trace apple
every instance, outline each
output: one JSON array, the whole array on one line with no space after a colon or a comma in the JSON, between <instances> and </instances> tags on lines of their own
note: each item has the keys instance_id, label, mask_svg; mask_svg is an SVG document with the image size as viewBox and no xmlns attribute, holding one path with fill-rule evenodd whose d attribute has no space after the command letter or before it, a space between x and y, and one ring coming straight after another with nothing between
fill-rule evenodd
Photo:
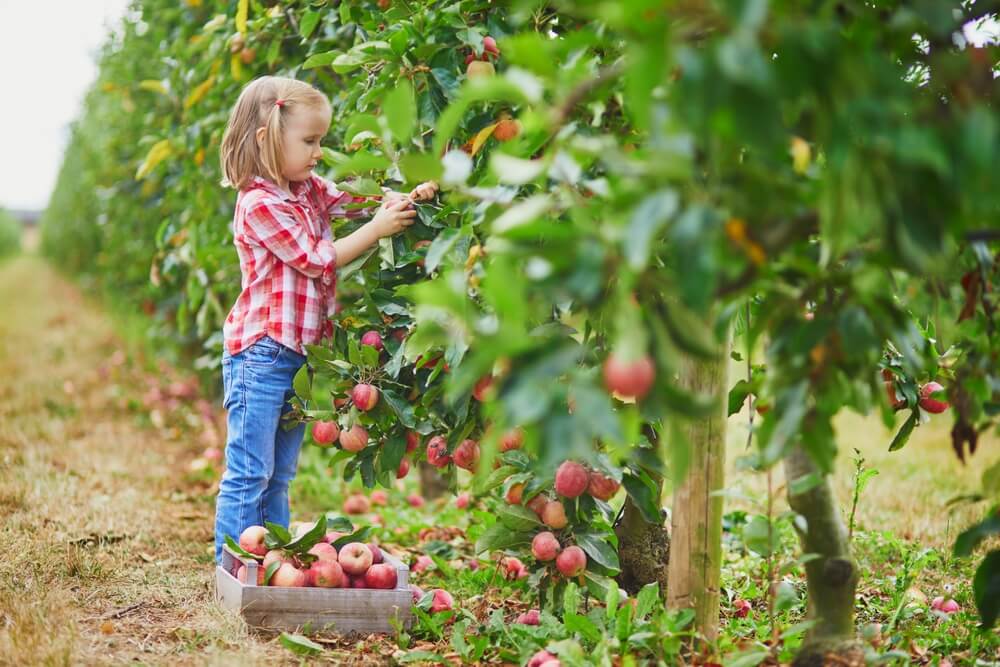
<instances>
[{"instance_id":1,"label":"apple","mask_svg":"<svg viewBox=\"0 0 1000 667\"><path fill-rule=\"evenodd\" d=\"M947 614L951 614L959 611L960 607L956 601L952 599L946 599L939 595L938 597L934 598L931 604L931 609Z\"/></svg>"},{"instance_id":2,"label":"apple","mask_svg":"<svg viewBox=\"0 0 1000 667\"><path fill-rule=\"evenodd\" d=\"M322 539L322 541L327 543L332 544L345 535L346 534L341 532L335 531L331 531L326 534Z\"/></svg>"},{"instance_id":3,"label":"apple","mask_svg":"<svg viewBox=\"0 0 1000 667\"><path fill-rule=\"evenodd\" d=\"M353 542L346 545L340 550L339 557L339 562L344 571L353 577L363 575L373 563L373 558L372 551L365 544L358 542Z\"/></svg>"},{"instance_id":4,"label":"apple","mask_svg":"<svg viewBox=\"0 0 1000 667\"><path fill-rule=\"evenodd\" d=\"M526 507L532 510L540 518L542 518L545 508L548 504L549 500L545 495L539 494L530 499L526 504Z\"/></svg>"},{"instance_id":5,"label":"apple","mask_svg":"<svg viewBox=\"0 0 1000 667\"><path fill-rule=\"evenodd\" d=\"M584 551L579 547L574 545L566 548L556 557L556 566L560 573L567 577L573 577L582 574L586 566L587 561Z\"/></svg>"},{"instance_id":6,"label":"apple","mask_svg":"<svg viewBox=\"0 0 1000 667\"><path fill-rule=\"evenodd\" d=\"M367 545L372 554L373 560L372 559L373 564L379 564L383 563L384 558L381 549L376 545L370 543Z\"/></svg>"},{"instance_id":7,"label":"apple","mask_svg":"<svg viewBox=\"0 0 1000 667\"><path fill-rule=\"evenodd\" d=\"M350 578L350 588L357 589L363 589L368 588L364 575L359 575Z\"/></svg>"},{"instance_id":8,"label":"apple","mask_svg":"<svg viewBox=\"0 0 1000 667\"><path fill-rule=\"evenodd\" d=\"M282 550L276 549L267 552L261 564L261 569L266 571L271 564L275 562L282 562L288 560L285 554Z\"/></svg>"},{"instance_id":9,"label":"apple","mask_svg":"<svg viewBox=\"0 0 1000 667\"><path fill-rule=\"evenodd\" d=\"M532 609L519 615L514 623L536 626L540 624L540 613L538 609Z\"/></svg>"},{"instance_id":10,"label":"apple","mask_svg":"<svg viewBox=\"0 0 1000 667\"><path fill-rule=\"evenodd\" d=\"M237 578L241 583L246 584L247 582L247 567L244 565L240 565L237 574ZM258 566L257 569L257 586L264 586L265 584L264 580L266 571L264 567Z\"/></svg>"},{"instance_id":11,"label":"apple","mask_svg":"<svg viewBox=\"0 0 1000 667\"><path fill-rule=\"evenodd\" d=\"M938 399L932 398L932 394L945 389L942 385L934 381L921 385L919 406L929 413L938 414L944 412L949 408L949 403Z\"/></svg>"},{"instance_id":12,"label":"apple","mask_svg":"<svg viewBox=\"0 0 1000 667\"><path fill-rule=\"evenodd\" d=\"M422 555L417 557L416 561L410 569L414 572L422 572L435 565L432 558L426 555Z\"/></svg>"},{"instance_id":13,"label":"apple","mask_svg":"<svg viewBox=\"0 0 1000 667\"><path fill-rule=\"evenodd\" d=\"M419 447L420 443L420 439L419 434L413 431L407 431L406 436L406 452L410 453L414 451Z\"/></svg>"},{"instance_id":14,"label":"apple","mask_svg":"<svg viewBox=\"0 0 1000 667\"><path fill-rule=\"evenodd\" d=\"M416 508L422 507L425 503L424 498L418 494L414 493L407 496L407 501L410 506Z\"/></svg>"},{"instance_id":15,"label":"apple","mask_svg":"<svg viewBox=\"0 0 1000 667\"><path fill-rule=\"evenodd\" d=\"M339 409L343 407L347 404L347 398L342 397L338 397L333 399L333 406L335 410Z\"/></svg>"},{"instance_id":16,"label":"apple","mask_svg":"<svg viewBox=\"0 0 1000 667\"><path fill-rule=\"evenodd\" d=\"M256 52L254 48L246 47L240 51L240 58L242 63L246 65L250 65L254 60L256 56Z\"/></svg>"},{"instance_id":17,"label":"apple","mask_svg":"<svg viewBox=\"0 0 1000 667\"><path fill-rule=\"evenodd\" d=\"M262 526L254 525L244 529L240 536L239 541L240 547L249 553L259 556L265 556L268 550L264 543L264 540L268 530Z\"/></svg>"},{"instance_id":18,"label":"apple","mask_svg":"<svg viewBox=\"0 0 1000 667\"><path fill-rule=\"evenodd\" d=\"M307 577L305 572L297 568L289 562L283 562L279 568L273 574L270 581L270 586L285 587L304 587L307 583Z\"/></svg>"},{"instance_id":19,"label":"apple","mask_svg":"<svg viewBox=\"0 0 1000 667\"><path fill-rule=\"evenodd\" d=\"M485 401L490 395L490 391L493 381L493 375L486 375L479 380L474 387L472 394L473 398L478 401L481 402Z\"/></svg>"},{"instance_id":20,"label":"apple","mask_svg":"<svg viewBox=\"0 0 1000 667\"><path fill-rule=\"evenodd\" d=\"M461 442L456 448L453 454L453 459L456 466L470 471L474 471L480 457L480 449L478 444L475 440L467 439Z\"/></svg>"},{"instance_id":21,"label":"apple","mask_svg":"<svg viewBox=\"0 0 1000 667\"><path fill-rule=\"evenodd\" d=\"M503 559L501 564L505 572L505 577L509 580L513 580L527 577L529 574L526 568L521 560L515 557L508 557Z\"/></svg>"},{"instance_id":22,"label":"apple","mask_svg":"<svg viewBox=\"0 0 1000 667\"><path fill-rule=\"evenodd\" d=\"M752 606L750 602L741 598L737 598L733 601L732 605L734 612L734 616L741 618L747 617L752 610Z\"/></svg>"},{"instance_id":23,"label":"apple","mask_svg":"<svg viewBox=\"0 0 1000 667\"><path fill-rule=\"evenodd\" d=\"M429 246L432 245L432 241L428 240L422 240L415 243L413 247L414 251L420 250ZM421 269L425 268L425 260L422 258L418 260L417 259L416 263Z\"/></svg>"},{"instance_id":24,"label":"apple","mask_svg":"<svg viewBox=\"0 0 1000 667\"><path fill-rule=\"evenodd\" d=\"M367 430L359 424L355 424L348 430L341 431L339 439L341 445L344 450L351 452L359 452L367 445L369 436Z\"/></svg>"},{"instance_id":25,"label":"apple","mask_svg":"<svg viewBox=\"0 0 1000 667\"><path fill-rule=\"evenodd\" d=\"M502 142L510 141L518 136L521 130L520 124L516 120L510 119L501 119L497 124L493 131L493 137Z\"/></svg>"},{"instance_id":26,"label":"apple","mask_svg":"<svg viewBox=\"0 0 1000 667\"><path fill-rule=\"evenodd\" d=\"M358 494L353 494L344 500L342 511L346 514L353 515L364 514L369 512L371 508L369 499L362 495Z\"/></svg>"},{"instance_id":27,"label":"apple","mask_svg":"<svg viewBox=\"0 0 1000 667\"><path fill-rule=\"evenodd\" d=\"M322 560L318 560L312 564L308 572L311 585L324 588L338 588L343 586L344 580L344 574L341 566L338 561Z\"/></svg>"},{"instance_id":28,"label":"apple","mask_svg":"<svg viewBox=\"0 0 1000 667\"><path fill-rule=\"evenodd\" d=\"M379 390L370 384L362 383L355 386L352 390L351 397L355 405L359 410L368 411L375 407L379 400Z\"/></svg>"},{"instance_id":29,"label":"apple","mask_svg":"<svg viewBox=\"0 0 1000 667\"><path fill-rule=\"evenodd\" d=\"M524 438L523 431L519 428L515 428L504 433L500 442L500 446L501 452L504 452L522 448Z\"/></svg>"},{"instance_id":30,"label":"apple","mask_svg":"<svg viewBox=\"0 0 1000 667\"><path fill-rule=\"evenodd\" d=\"M365 575L365 580L366 584L369 588L390 590L395 588L397 584L397 571L391 564L374 564L368 570Z\"/></svg>"},{"instance_id":31,"label":"apple","mask_svg":"<svg viewBox=\"0 0 1000 667\"><path fill-rule=\"evenodd\" d=\"M217 447L207 447L203 453L201 457L209 461L217 463L222 461L223 457L223 451Z\"/></svg>"},{"instance_id":32,"label":"apple","mask_svg":"<svg viewBox=\"0 0 1000 667\"><path fill-rule=\"evenodd\" d=\"M433 589L433 599L431 607L431 612L434 613L449 611L453 609L454 601L452 595L443 589Z\"/></svg>"},{"instance_id":33,"label":"apple","mask_svg":"<svg viewBox=\"0 0 1000 667\"><path fill-rule=\"evenodd\" d=\"M633 361L626 361L613 352L607 359L603 367L603 372L605 384L609 391L631 398L640 399L648 393L655 381L655 366L650 356L645 356Z\"/></svg>"},{"instance_id":34,"label":"apple","mask_svg":"<svg viewBox=\"0 0 1000 667\"><path fill-rule=\"evenodd\" d=\"M589 478L588 493L593 497L600 500L607 501L611 499L617 492L620 488L620 484L614 480L596 471L591 471Z\"/></svg>"},{"instance_id":35,"label":"apple","mask_svg":"<svg viewBox=\"0 0 1000 667\"><path fill-rule=\"evenodd\" d=\"M387 505L388 499L388 495L383 489L377 489L371 492L370 499L371 503L374 505L384 506Z\"/></svg>"},{"instance_id":36,"label":"apple","mask_svg":"<svg viewBox=\"0 0 1000 667\"><path fill-rule=\"evenodd\" d=\"M554 655L545 650L541 650L534 654L525 667L542 667L543 664L550 663L554 661L558 664L558 658Z\"/></svg>"},{"instance_id":37,"label":"apple","mask_svg":"<svg viewBox=\"0 0 1000 667\"><path fill-rule=\"evenodd\" d=\"M420 587L414 584L410 584L409 587L413 597L413 602L414 604L418 603L423 596L424 592Z\"/></svg>"},{"instance_id":38,"label":"apple","mask_svg":"<svg viewBox=\"0 0 1000 667\"><path fill-rule=\"evenodd\" d=\"M323 561L338 562L338 557L337 550L327 542L319 542L309 549L308 553L316 556L319 561Z\"/></svg>"},{"instance_id":39,"label":"apple","mask_svg":"<svg viewBox=\"0 0 1000 667\"><path fill-rule=\"evenodd\" d=\"M410 469L410 463L408 459L404 458L400 460L399 466L397 470L397 479L402 479L406 477Z\"/></svg>"},{"instance_id":40,"label":"apple","mask_svg":"<svg viewBox=\"0 0 1000 667\"><path fill-rule=\"evenodd\" d=\"M319 446L326 447L331 445L340 435L340 429L337 423L333 421L318 421L314 423L312 430L312 436L315 443Z\"/></svg>"},{"instance_id":41,"label":"apple","mask_svg":"<svg viewBox=\"0 0 1000 667\"><path fill-rule=\"evenodd\" d=\"M521 483L515 483L510 487L505 495L505 500L512 505L520 505L522 501L523 492L525 484Z\"/></svg>"},{"instance_id":42,"label":"apple","mask_svg":"<svg viewBox=\"0 0 1000 667\"><path fill-rule=\"evenodd\" d=\"M559 467L556 472L554 486L556 493L564 497L571 498L576 498L583 494L587 489L590 482L590 478L587 469L582 465L574 461L565 461Z\"/></svg>"},{"instance_id":43,"label":"apple","mask_svg":"<svg viewBox=\"0 0 1000 667\"><path fill-rule=\"evenodd\" d=\"M451 461L451 457L448 453L447 446L447 441L441 436L434 436L428 442L426 450L427 460L429 464L435 467L440 468L447 466Z\"/></svg>"},{"instance_id":44,"label":"apple","mask_svg":"<svg viewBox=\"0 0 1000 667\"><path fill-rule=\"evenodd\" d=\"M498 57L500 54L498 47L495 40L492 36L487 35L483 39L483 47L484 53L488 53Z\"/></svg>"},{"instance_id":45,"label":"apple","mask_svg":"<svg viewBox=\"0 0 1000 667\"><path fill-rule=\"evenodd\" d=\"M455 503L456 507L460 509L465 509L469 507L471 499L469 492L463 492L457 496Z\"/></svg>"},{"instance_id":46,"label":"apple","mask_svg":"<svg viewBox=\"0 0 1000 667\"><path fill-rule=\"evenodd\" d=\"M495 75L495 69L492 63L474 60L467 64L467 68L466 73L469 79L478 78L488 78Z\"/></svg>"},{"instance_id":47,"label":"apple","mask_svg":"<svg viewBox=\"0 0 1000 667\"><path fill-rule=\"evenodd\" d=\"M544 531L535 535L532 541L532 553L535 558L540 561L550 561L555 559L560 551L560 545L557 539L553 533L549 531Z\"/></svg>"},{"instance_id":48,"label":"apple","mask_svg":"<svg viewBox=\"0 0 1000 667\"><path fill-rule=\"evenodd\" d=\"M361 344L374 347L380 351L384 349L384 344L381 335L376 331L368 331L361 337Z\"/></svg>"}]
</instances>

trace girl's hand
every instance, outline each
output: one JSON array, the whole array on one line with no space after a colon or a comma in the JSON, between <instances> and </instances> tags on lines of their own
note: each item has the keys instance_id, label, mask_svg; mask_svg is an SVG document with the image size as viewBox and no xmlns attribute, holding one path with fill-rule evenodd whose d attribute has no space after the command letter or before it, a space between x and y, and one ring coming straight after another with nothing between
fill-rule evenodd
<instances>
[{"instance_id":1,"label":"girl's hand","mask_svg":"<svg viewBox=\"0 0 1000 667\"><path fill-rule=\"evenodd\" d=\"M412 208L409 198L393 199L386 199L368 224L374 226L379 238L395 235L411 225L415 222L416 210Z\"/></svg>"},{"instance_id":2,"label":"girl's hand","mask_svg":"<svg viewBox=\"0 0 1000 667\"><path fill-rule=\"evenodd\" d=\"M417 186L409 193L408 197L414 201L420 201L432 199L438 190L438 185L432 181L428 181Z\"/></svg>"}]
</instances>

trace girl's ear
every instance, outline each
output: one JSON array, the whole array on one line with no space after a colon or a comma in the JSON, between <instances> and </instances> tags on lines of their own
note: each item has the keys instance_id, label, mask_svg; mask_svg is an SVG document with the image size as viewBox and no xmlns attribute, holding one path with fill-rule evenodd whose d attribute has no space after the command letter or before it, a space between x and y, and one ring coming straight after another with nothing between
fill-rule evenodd
<instances>
[{"instance_id":1,"label":"girl's ear","mask_svg":"<svg viewBox=\"0 0 1000 667\"><path fill-rule=\"evenodd\" d=\"M262 146L263 139L266 132L266 127L262 126L257 129L255 135L258 148Z\"/></svg>"}]
</instances>

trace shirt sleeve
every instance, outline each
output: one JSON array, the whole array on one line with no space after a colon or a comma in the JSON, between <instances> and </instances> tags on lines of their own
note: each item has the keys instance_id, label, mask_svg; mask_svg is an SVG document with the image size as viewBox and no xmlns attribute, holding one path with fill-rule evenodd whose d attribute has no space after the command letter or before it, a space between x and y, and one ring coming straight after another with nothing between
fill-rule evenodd
<instances>
[{"instance_id":1,"label":"shirt sleeve","mask_svg":"<svg viewBox=\"0 0 1000 667\"><path fill-rule=\"evenodd\" d=\"M371 198L356 196L338 190L332 181L314 174L315 183L322 206L327 210L327 219L335 217L353 219L370 215L372 208L363 208L345 209L347 204L375 201ZM383 192L387 189L383 188Z\"/></svg>"},{"instance_id":2,"label":"shirt sleeve","mask_svg":"<svg viewBox=\"0 0 1000 667\"><path fill-rule=\"evenodd\" d=\"M284 263L310 278L320 278L325 286L334 284L337 255L331 239L325 238L314 240L288 203L273 201L262 201L253 205L247 210L244 220L244 234L252 241L267 249Z\"/></svg>"}]
</instances>

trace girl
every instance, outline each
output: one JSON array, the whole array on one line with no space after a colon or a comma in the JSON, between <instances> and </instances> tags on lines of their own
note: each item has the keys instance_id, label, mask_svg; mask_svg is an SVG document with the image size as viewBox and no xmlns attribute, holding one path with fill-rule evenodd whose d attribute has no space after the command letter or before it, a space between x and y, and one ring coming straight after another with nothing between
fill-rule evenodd
<instances>
[{"instance_id":1,"label":"girl","mask_svg":"<svg viewBox=\"0 0 1000 667\"><path fill-rule=\"evenodd\" d=\"M226 465L217 500L215 532L215 557L220 562L225 535L238 539L243 529L269 521L288 527L289 519L288 485L295 474L305 424L285 431L280 419L290 408L293 377L306 360L304 345L315 344L332 333L332 322L326 318L333 311L336 265L351 262L381 238L401 232L415 221L411 201L433 198L437 185L424 182L407 195L386 190L383 204L368 223L343 239L333 240L329 222L332 215L355 217L363 213L343 207L363 200L337 190L333 183L311 172L322 156L320 143L330 127L332 112L328 99L314 87L293 79L265 76L252 81L243 89L232 111L221 145L222 186L238 189L233 225L234 240L241 264L242 290L224 324L223 382L227 424Z\"/></svg>"}]
</instances>

